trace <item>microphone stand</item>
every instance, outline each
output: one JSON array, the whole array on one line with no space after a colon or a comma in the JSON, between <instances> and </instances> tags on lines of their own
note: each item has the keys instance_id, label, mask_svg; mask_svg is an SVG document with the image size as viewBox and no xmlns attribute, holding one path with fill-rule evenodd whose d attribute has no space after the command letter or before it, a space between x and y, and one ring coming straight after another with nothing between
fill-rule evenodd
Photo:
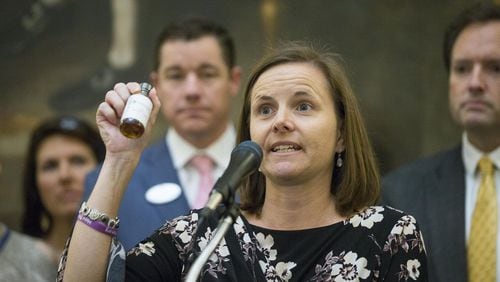
<instances>
[{"instance_id":1,"label":"microphone stand","mask_svg":"<svg viewBox=\"0 0 500 282\"><path fill-rule=\"evenodd\" d=\"M233 202L228 209L227 208L224 214L226 216L220 220L216 229L215 233L213 237L207 245L201 252L201 253L196 259L189 270L185 282L196 282L201 272L203 267L206 263L211 255L219 244L240 213L238 205Z\"/></svg>"}]
</instances>

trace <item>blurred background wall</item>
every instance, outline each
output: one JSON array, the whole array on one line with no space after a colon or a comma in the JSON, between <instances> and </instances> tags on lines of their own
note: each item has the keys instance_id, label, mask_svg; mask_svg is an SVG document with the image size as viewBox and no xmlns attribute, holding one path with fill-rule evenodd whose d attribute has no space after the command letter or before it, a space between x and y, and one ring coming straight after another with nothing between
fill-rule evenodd
<instances>
[{"instance_id":1,"label":"blurred background wall","mask_svg":"<svg viewBox=\"0 0 500 282\"><path fill-rule=\"evenodd\" d=\"M331 50L343 55L356 94L359 99L373 144L383 173L417 157L425 156L459 141L460 132L449 117L447 101L447 78L442 59L442 36L447 23L462 9L473 2L469 0L381 0L213 0L207 1L181 0L140 0L138 6L138 58L132 68L138 80L146 80L152 65L153 43L160 29L171 20L188 15L198 15L211 18L227 26L236 41L238 63L244 68L244 78L258 57L265 53L266 47L282 40L308 40L329 46ZM71 113L85 118L94 123L95 110L105 93L76 94L64 91L69 86L83 82L105 65L111 35L110 4L107 0L67 1L48 12L34 31L23 33L17 26L25 13L32 13L32 0L5 1L0 12L0 162L3 168L0 177L0 220L18 230L22 207L21 184L24 156L30 131L43 118L62 113ZM155 126L155 137L160 138L165 133L166 123L162 121ZM242 100L238 99L234 106L235 122Z\"/></svg>"}]
</instances>

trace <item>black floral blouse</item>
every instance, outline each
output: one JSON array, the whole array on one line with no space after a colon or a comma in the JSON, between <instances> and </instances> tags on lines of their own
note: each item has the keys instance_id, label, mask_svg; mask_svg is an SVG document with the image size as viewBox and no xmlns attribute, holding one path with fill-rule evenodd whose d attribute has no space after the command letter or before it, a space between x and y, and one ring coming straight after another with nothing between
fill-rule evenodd
<instances>
[{"instance_id":1,"label":"black floral blouse","mask_svg":"<svg viewBox=\"0 0 500 282\"><path fill-rule=\"evenodd\" d=\"M221 242L204 267L201 274L201 281L427 281L427 270L425 249L422 235L414 218L390 207L372 206L339 223L324 227L294 231L282 231L266 229L249 224L244 217L240 216ZM198 220L198 214L194 211L190 215L179 217L165 224L150 237L131 249L127 254L125 271L126 281L181 281L187 273L186 261L193 247L190 243ZM198 251L206 246L213 235L217 221L205 225L198 234L194 248ZM119 260L120 256L114 255L111 260Z\"/></svg>"},{"instance_id":2,"label":"black floral blouse","mask_svg":"<svg viewBox=\"0 0 500 282\"><path fill-rule=\"evenodd\" d=\"M416 221L413 217L390 207L372 206L339 223L324 227L293 231L270 230L249 224L244 217L240 216L210 257L202 270L200 281L427 281L427 263L424 242ZM214 218L201 225L195 244L190 243L199 220L197 211L192 211L189 215L179 217L166 223L151 236L140 243L129 251L126 256L122 245L114 239L111 247L107 272L107 281L183 281L188 271L188 257L193 251L198 252L206 246L213 236L217 222ZM62 282L66 261L67 247L60 261L57 280Z\"/></svg>"}]
</instances>

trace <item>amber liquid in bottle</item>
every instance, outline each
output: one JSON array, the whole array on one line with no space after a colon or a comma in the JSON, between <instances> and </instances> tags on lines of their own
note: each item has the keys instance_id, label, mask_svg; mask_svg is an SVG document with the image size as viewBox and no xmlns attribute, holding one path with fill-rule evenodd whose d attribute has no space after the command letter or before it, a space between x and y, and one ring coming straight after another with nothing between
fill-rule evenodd
<instances>
[{"instance_id":1,"label":"amber liquid in bottle","mask_svg":"<svg viewBox=\"0 0 500 282\"><path fill-rule=\"evenodd\" d=\"M152 108L153 107L152 102L149 97L149 93L152 88L151 84L145 83L141 83L141 91L137 93L132 94L127 101L120 123L120 130L123 135L129 138L138 138L142 136L148 123Z\"/></svg>"}]
</instances>

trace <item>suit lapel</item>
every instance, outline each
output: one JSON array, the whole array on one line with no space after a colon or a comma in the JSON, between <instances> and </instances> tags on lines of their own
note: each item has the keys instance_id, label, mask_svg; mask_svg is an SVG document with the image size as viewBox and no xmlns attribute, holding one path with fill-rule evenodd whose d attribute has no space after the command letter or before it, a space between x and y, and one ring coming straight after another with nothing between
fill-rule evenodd
<instances>
[{"instance_id":1,"label":"suit lapel","mask_svg":"<svg viewBox=\"0 0 500 282\"><path fill-rule=\"evenodd\" d=\"M432 252L429 256L429 261L434 261L431 265L439 265L439 269L434 270L438 273L440 281L444 281L444 277L455 277L452 281L466 281L466 253L465 230L465 191L464 168L461 153L461 146L458 146L443 157L441 162L437 166L434 174L429 180L428 187L426 197L427 218L430 230L427 229L428 239ZM433 242L441 242L438 244Z\"/></svg>"},{"instance_id":2,"label":"suit lapel","mask_svg":"<svg viewBox=\"0 0 500 282\"><path fill-rule=\"evenodd\" d=\"M145 166L152 173L148 173L148 177L144 181L146 190L155 185L161 183L174 183L181 186L177 172L173 164L170 153L164 140L154 145L144 160ZM185 197L184 193L181 188L181 196L177 199L169 203L163 204L152 205L152 207L159 218L159 220L163 221L185 213L189 210L189 205Z\"/></svg>"}]
</instances>

